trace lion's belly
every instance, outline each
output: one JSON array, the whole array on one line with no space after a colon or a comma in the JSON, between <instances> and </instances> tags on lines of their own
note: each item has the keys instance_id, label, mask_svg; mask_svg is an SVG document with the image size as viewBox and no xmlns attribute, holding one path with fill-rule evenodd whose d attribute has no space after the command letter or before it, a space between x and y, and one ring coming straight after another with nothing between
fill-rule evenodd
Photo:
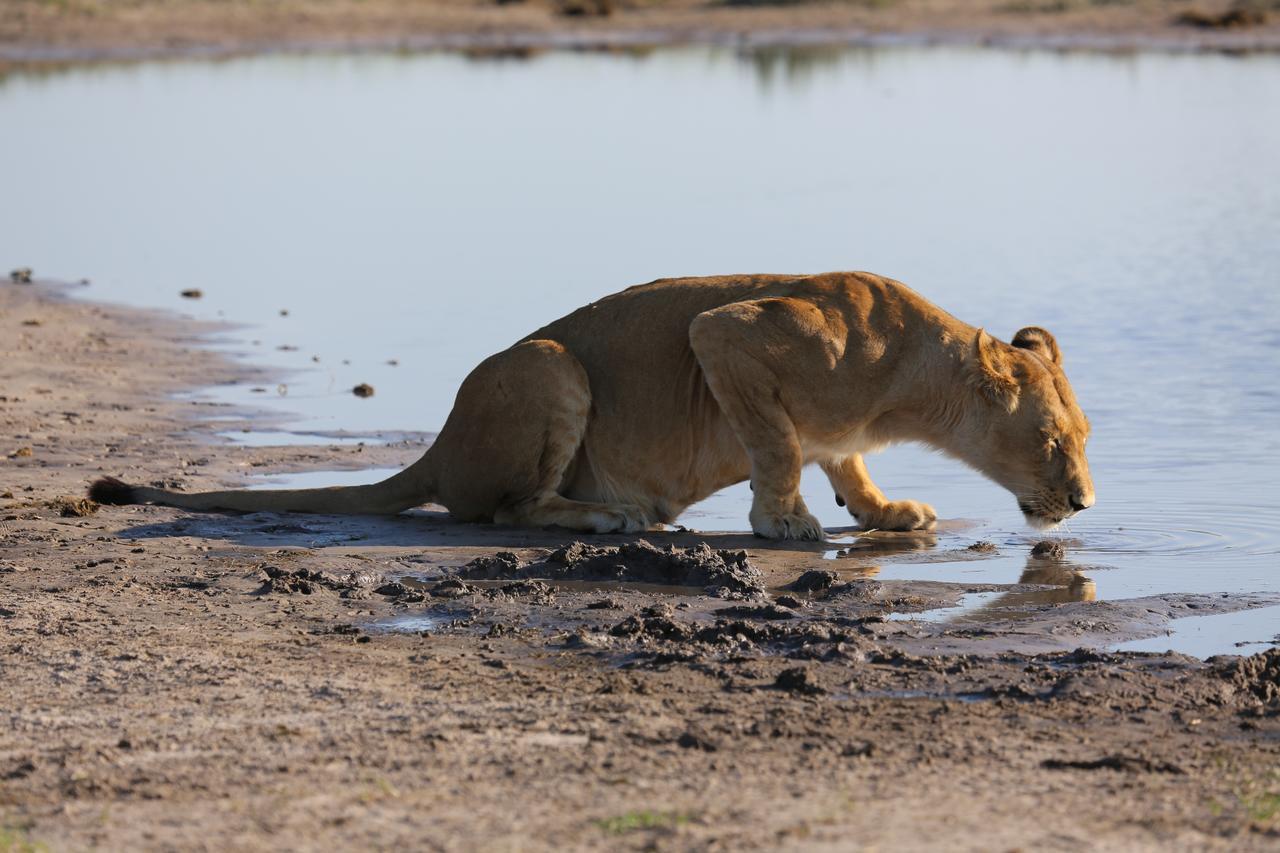
<instances>
[{"instance_id":1,"label":"lion's belly","mask_svg":"<svg viewBox=\"0 0 1280 853\"><path fill-rule=\"evenodd\" d=\"M717 409L714 413L703 412L699 418L672 416L663 430L652 429L653 424L637 420L594 418L580 451L566 496L572 499L638 505L656 522L670 523L690 505L704 499L723 488L749 479L751 463L744 449Z\"/></svg>"},{"instance_id":2,"label":"lion's belly","mask_svg":"<svg viewBox=\"0 0 1280 853\"><path fill-rule=\"evenodd\" d=\"M870 429L865 426L836 435L810 436L801 435L801 447L805 464L821 463L838 460L854 454L871 454L883 450L889 443L872 434Z\"/></svg>"}]
</instances>

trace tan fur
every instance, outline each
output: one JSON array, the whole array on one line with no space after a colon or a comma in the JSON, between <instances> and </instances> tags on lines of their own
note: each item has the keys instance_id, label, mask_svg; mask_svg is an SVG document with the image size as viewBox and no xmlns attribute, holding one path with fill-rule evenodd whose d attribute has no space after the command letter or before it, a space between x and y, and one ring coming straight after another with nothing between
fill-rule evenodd
<instances>
[{"instance_id":1,"label":"tan fur","mask_svg":"<svg viewBox=\"0 0 1280 853\"><path fill-rule=\"evenodd\" d=\"M801 467L818 462L849 511L867 528L929 529L937 518L932 506L908 500L891 501L872 483L861 456L900 441L920 441L960 458L1014 493L1032 525L1051 526L1094 502L1084 448L1089 426L1062 371L1060 350L1050 333L1034 326L1017 333L1010 345L957 320L897 282L866 273L835 273L814 276L746 276L664 280L628 289L577 310L484 362L466 378L437 441L415 465L381 484L351 488L187 494L134 487L131 498L199 509L390 513L428 502L441 503L460 519L532 526L552 524L587 531L637 531L674 520L684 508L733 483L752 480L751 529L768 538L817 539L824 533L798 492Z\"/></svg>"}]
</instances>

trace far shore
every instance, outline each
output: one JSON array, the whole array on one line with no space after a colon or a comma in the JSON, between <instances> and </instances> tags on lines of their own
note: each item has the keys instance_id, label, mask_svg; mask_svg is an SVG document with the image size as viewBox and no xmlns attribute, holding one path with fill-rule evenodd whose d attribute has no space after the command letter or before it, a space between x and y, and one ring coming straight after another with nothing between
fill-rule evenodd
<instances>
[{"instance_id":1,"label":"far shore","mask_svg":"<svg viewBox=\"0 0 1280 853\"><path fill-rule=\"evenodd\" d=\"M458 51L478 56L519 58L554 49L632 52L677 45L709 45L740 49L781 49L945 45L1081 51L1270 52L1280 49L1280 8L1266 8L1270 0L1167 0L1144 4L1091 0L932 0L868 0L864 2L804 3L737 0L698 4L683 0L644 5L613 0L527 0L523 2L410 2L406 0L284 0L274 3L141 0L127 5L85 1L55 4L23 0L0 0L0 69L75 63L183 58L213 58L270 53Z\"/></svg>"}]
</instances>

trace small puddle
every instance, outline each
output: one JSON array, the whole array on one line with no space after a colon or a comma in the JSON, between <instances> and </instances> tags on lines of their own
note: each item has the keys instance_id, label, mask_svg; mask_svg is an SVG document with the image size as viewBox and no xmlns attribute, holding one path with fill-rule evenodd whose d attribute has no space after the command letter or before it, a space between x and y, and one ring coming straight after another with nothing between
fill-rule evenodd
<instances>
[{"instance_id":1,"label":"small puddle","mask_svg":"<svg viewBox=\"0 0 1280 853\"><path fill-rule=\"evenodd\" d=\"M406 614L364 624L360 626L365 630L374 633L413 633L417 634L433 632L447 626L451 621L444 617L425 614Z\"/></svg>"},{"instance_id":2,"label":"small puddle","mask_svg":"<svg viewBox=\"0 0 1280 853\"><path fill-rule=\"evenodd\" d=\"M963 594L956 605L912 613L891 613L886 618L890 621L915 621L941 623L965 621L965 616L978 611L1000 598L1003 593L993 592Z\"/></svg>"},{"instance_id":3,"label":"small puddle","mask_svg":"<svg viewBox=\"0 0 1280 853\"><path fill-rule=\"evenodd\" d=\"M1250 655L1280 645L1280 605L1218 614L1179 618L1170 623L1167 634L1156 637L1122 643L1113 647L1113 651L1160 652L1172 651L1203 659L1218 655ZM1243 641L1235 638L1250 638Z\"/></svg>"}]
</instances>

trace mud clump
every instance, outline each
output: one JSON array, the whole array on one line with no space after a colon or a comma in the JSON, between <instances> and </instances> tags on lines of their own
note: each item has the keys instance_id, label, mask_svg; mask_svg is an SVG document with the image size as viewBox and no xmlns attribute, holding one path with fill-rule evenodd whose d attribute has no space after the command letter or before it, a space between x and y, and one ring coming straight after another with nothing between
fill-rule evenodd
<instances>
[{"instance_id":1,"label":"mud clump","mask_svg":"<svg viewBox=\"0 0 1280 853\"><path fill-rule=\"evenodd\" d=\"M273 593L310 595L322 589L339 592L346 598L362 598L367 596L376 578L368 573L337 574L303 568L287 569L268 564L259 566L264 583L258 594Z\"/></svg>"},{"instance_id":2,"label":"mud clump","mask_svg":"<svg viewBox=\"0 0 1280 853\"><path fill-rule=\"evenodd\" d=\"M636 639L661 640L687 642L693 638L694 632L693 627L666 617L645 617L633 615L612 627L609 632L612 636Z\"/></svg>"},{"instance_id":3,"label":"mud clump","mask_svg":"<svg viewBox=\"0 0 1280 853\"><path fill-rule=\"evenodd\" d=\"M527 603L542 605L552 604L555 600L555 593L552 587L546 583L540 581L524 580L518 580L494 589L487 589L483 591L486 597L491 600L523 600Z\"/></svg>"},{"instance_id":4,"label":"mud clump","mask_svg":"<svg viewBox=\"0 0 1280 853\"><path fill-rule=\"evenodd\" d=\"M1236 689L1252 695L1264 704L1280 713L1280 648L1274 648L1262 653L1228 663L1219 670L1219 675L1229 681Z\"/></svg>"},{"instance_id":5,"label":"mud clump","mask_svg":"<svg viewBox=\"0 0 1280 853\"><path fill-rule=\"evenodd\" d=\"M783 670L776 678L773 685L777 689L787 692L805 695L818 695L823 694L827 691L814 680L809 671L802 667L794 667Z\"/></svg>"},{"instance_id":6,"label":"mud clump","mask_svg":"<svg viewBox=\"0 0 1280 853\"><path fill-rule=\"evenodd\" d=\"M409 587L398 581L393 581L379 586L371 591L376 594L391 597L402 603L415 603L425 601L427 596L423 591ZM347 597L358 597L350 595Z\"/></svg>"},{"instance_id":7,"label":"mud clump","mask_svg":"<svg viewBox=\"0 0 1280 853\"><path fill-rule=\"evenodd\" d=\"M682 622L651 607L638 614L629 616L613 626L608 633L612 636L656 649L651 663L698 660L710 655L757 649L764 649L790 658L823 660L860 654L866 643L854 632L822 621L760 619L720 618L711 626Z\"/></svg>"},{"instance_id":8,"label":"mud clump","mask_svg":"<svg viewBox=\"0 0 1280 853\"><path fill-rule=\"evenodd\" d=\"M974 542L965 549L970 552L988 554L997 553L999 548L992 542L983 540Z\"/></svg>"},{"instance_id":9,"label":"mud clump","mask_svg":"<svg viewBox=\"0 0 1280 853\"><path fill-rule=\"evenodd\" d=\"M0 780L10 781L24 779L36 772L37 766L35 762L30 759L23 759L6 771L0 776Z\"/></svg>"},{"instance_id":10,"label":"mud clump","mask_svg":"<svg viewBox=\"0 0 1280 853\"><path fill-rule=\"evenodd\" d=\"M352 388L353 395L359 398L368 398L374 396L375 390L372 386L367 383L360 383Z\"/></svg>"},{"instance_id":11,"label":"mud clump","mask_svg":"<svg viewBox=\"0 0 1280 853\"><path fill-rule=\"evenodd\" d=\"M504 551L489 555L485 555L474 559L468 563L460 574L471 579L504 579L517 577L529 564L512 552Z\"/></svg>"},{"instance_id":12,"label":"mud clump","mask_svg":"<svg viewBox=\"0 0 1280 853\"><path fill-rule=\"evenodd\" d=\"M592 17L608 17L614 13L614 0L562 0L558 5L557 11L561 16L585 18Z\"/></svg>"},{"instance_id":13,"label":"mud clump","mask_svg":"<svg viewBox=\"0 0 1280 853\"><path fill-rule=\"evenodd\" d=\"M1059 560L1065 559L1066 553L1065 547L1059 542L1048 540L1042 540L1034 545L1031 551L1031 556L1042 559Z\"/></svg>"},{"instance_id":14,"label":"mud clump","mask_svg":"<svg viewBox=\"0 0 1280 853\"><path fill-rule=\"evenodd\" d=\"M97 512L99 508L99 504L91 499L62 496L48 502L48 507L57 511L61 517L82 517L91 515Z\"/></svg>"},{"instance_id":15,"label":"mud clump","mask_svg":"<svg viewBox=\"0 0 1280 853\"><path fill-rule=\"evenodd\" d=\"M288 594L300 593L310 595L323 585L325 579L323 573L304 569L288 570L273 566L264 566L262 570L265 576L264 591Z\"/></svg>"},{"instance_id":16,"label":"mud clump","mask_svg":"<svg viewBox=\"0 0 1280 853\"><path fill-rule=\"evenodd\" d=\"M676 743L679 747L686 749L692 749L707 752L715 752L719 750L719 745L716 741L701 733L690 730L683 733L677 738Z\"/></svg>"},{"instance_id":17,"label":"mud clump","mask_svg":"<svg viewBox=\"0 0 1280 853\"><path fill-rule=\"evenodd\" d=\"M1097 759L1081 760L1047 759L1040 765L1046 769L1061 770L1067 769L1086 770L1112 770L1129 773L1165 773L1175 775L1185 775L1186 771L1180 766L1170 762L1155 761L1141 756L1109 755Z\"/></svg>"},{"instance_id":18,"label":"mud clump","mask_svg":"<svg viewBox=\"0 0 1280 853\"><path fill-rule=\"evenodd\" d=\"M452 599L463 597L478 592L477 588L457 579L445 579L431 588L430 593L433 597Z\"/></svg>"},{"instance_id":19,"label":"mud clump","mask_svg":"<svg viewBox=\"0 0 1280 853\"><path fill-rule=\"evenodd\" d=\"M554 601L555 593L551 586L543 582L522 579L496 587L482 587L467 583L457 577L450 577L437 582L426 591L433 598L456 599L471 596L482 596L490 600L502 600L506 601L523 600L527 603L540 604L548 604ZM401 582L383 586L383 590L395 587L406 589ZM416 590L407 590L409 595L418 594L418 600L423 600L422 594Z\"/></svg>"},{"instance_id":20,"label":"mud clump","mask_svg":"<svg viewBox=\"0 0 1280 853\"><path fill-rule=\"evenodd\" d=\"M199 299L203 297L203 291L197 288L191 288L180 291L180 295L184 298L191 299Z\"/></svg>"},{"instance_id":21,"label":"mud clump","mask_svg":"<svg viewBox=\"0 0 1280 853\"><path fill-rule=\"evenodd\" d=\"M808 570L788 586L790 590L798 592L815 592L824 591L831 588L838 579L837 573L830 570Z\"/></svg>"},{"instance_id":22,"label":"mud clump","mask_svg":"<svg viewBox=\"0 0 1280 853\"><path fill-rule=\"evenodd\" d=\"M1200 29L1222 29L1245 28L1267 24L1267 14L1262 10L1237 5L1227 10L1219 13L1193 9L1185 11L1173 18L1176 25L1193 27Z\"/></svg>"},{"instance_id":23,"label":"mud clump","mask_svg":"<svg viewBox=\"0 0 1280 853\"><path fill-rule=\"evenodd\" d=\"M744 605L737 605L721 609L717 615L729 616L737 618L765 620L769 621L795 619L797 615L793 610L774 604L756 606Z\"/></svg>"},{"instance_id":24,"label":"mud clump","mask_svg":"<svg viewBox=\"0 0 1280 853\"><path fill-rule=\"evenodd\" d=\"M509 551L474 559L459 571L459 576L471 579L523 579L609 581L700 587L712 595L724 598L750 598L764 596L763 574L749 561L744 551L713 550L706 542L689 548L658 548L644 540L618 547L599 547L575 542L554 551L537 561L527 563Z\"/></svg>"},{"instance_id":25,"label":"mud clump","mask_svg":"<svg viewBox=\"0 0 1280 853\"><path fill-rule=\"evenodd\" d=\"M880 582L868 579L854 579L832 589L827 600L848 599L859 602L872 602L883 598L883 586Z\"/></svg>"}]
</instances>

